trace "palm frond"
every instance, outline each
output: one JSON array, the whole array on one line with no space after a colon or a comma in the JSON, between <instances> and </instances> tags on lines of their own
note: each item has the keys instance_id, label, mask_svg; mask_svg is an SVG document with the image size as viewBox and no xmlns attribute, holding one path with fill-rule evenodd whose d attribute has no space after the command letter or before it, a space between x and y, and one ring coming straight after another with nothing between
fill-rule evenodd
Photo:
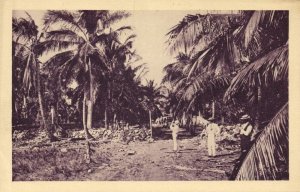
<instances>
[{"instance_id":1,"label":"palm frond","mask_svg":"<svg viewBox=\"0 0 300 192\"><path fill-rule=\"evenodd\" d=\"M43 66L43 70L50 74L51 73L55 73L55 71L58 71L61 67L62 66L75 55L74 51L70 50L72 51L65 51L57 54L52 57L45 62Z\"/></svg>"},{"instance_id":2,"label":"palm frond","mask_svg":"<svg viewBox=\"0 0 300 192\"><path fill-rule=\"evenodd\" d=\"M236 30L234 35L236 40L236 42L240 43L242 47L252 50L251 52L257 52L256 48L257 49L261 49L259 48L263 46L259 44L262 42L262 38L265 38L265 33L268 33L268 38L272 38L272 32L277 36L281 36L283 32L283 36L287 36L288 27L286 26L288 22L288 11L268 11L262 10L264 11L244 11L243 13L244 17L243 24ZM279 40L275 38L273 41L275 42ZM266 44L273 43L271 41Z\"/></svg>"},{"instance_id":3,"label":"palm frond","mask_svg":"<svg viewBox=\"0 0 300 192\"><path fill-rule=\"evenodd\" d=\"M132 30L132 27L130 26L123 26L115 30L117 32L121 32L125 30Z\"/></svg>"},{"instance_id":4,"label":"palm frond","mask_svg":"<svg viewBox=\"0 0 300 192\"><path fill-rule=\"evenodd\" d=\"M187 84L184 88L184 93L183 97L185 101L190 101L196 96L207 95L205 96L210 95L213 97L215 97L223 91L227 89L229 85L232 78L228 75L219 75L221 76L212 77L209 75L203 74L195 77L194 78L189 80Z\"/></svg>"},{"instance_id":5,"label":"palm frond","mask_svg":"<svg viewBox=\"0 0 300 192\"><path fill-rule=\"evenodd\" d=\"M74 32L70 30L54 30L47 32L45 36L46 39L49 40L66 41L77 43L79 44L84 42L84 40Z\"/></svg>"},{"instance_id":6,"label":"palm frond","mask_svg":"<svg viewBox=\"0 0 300 192\"><path fill-rule=\"evenodd\" d=\"M244 40L244 46L247 47L248 47L249 43L254 36L255 31L258 29L260 22L264 18L265 14L263 11L254 11L247 24L245 27L244 32L245 39Z\"/></svg>"},{"instance_id":7,"label":"palm frond","mask_svg":"<svg viewBox=\"0 0 300 192\"><path fill-rule=\"evenodd\" d=\"M207 48L198 52L194 54L191 60L192 64L190 68L189 67L188 78L192 77L196 74L200 74L206 72L216 76L219 75L228 74L235 70L240 65L240 54L241 56L240 50L235 47L231 34L228 32L221 35L216 38L209 44Z\"/></svg>"},{"instance_id":8,"label":"palm frond","mask_svg":"<svg viewBox=\"0 0 300 192\"><path fill-rule=\"evenodd\" d=\"M225 31L226 31L229 26L229 24L227 16L216 14L212 15L208 14L205 15L198 14L194 15L188 15L178 24L171 28L171 29L166 35L170 37L167 42L170 49L170 53L172 54L184 48L189 48L196 45L202 47L202 49L214 39Z\"/></svg>"},{"instance_id":9,"label":"palm frond","mask_svg":"<svg viewBox=\"0 0 300 192\"><path fill-rule=\"evenodd\" d=\"M43 55L41 54L46 53L52 51L64 51L64 50L72 48L74 46L78 46L78 42L74 42L59 40L47 40L38 44L35 48L36 51L38 55Z\"/></svg>"},{"instance_id":10,"label":"palm frond","mask_svg":"<svg viewBox=\"0 0 300 192\"><path fill-rule=\"evenodd\" d=\"M196 37L203 33L205 29L204 29L202 24L201 21L203 21L206 16L198 14L196 15L188 15L181 21L176 25L172 27L168 33L165 35L169 36L168 43L171 53L173 53L185 45L189 47L190 46L194 44L195 38Z\"/></svg>"},{"instance_id":11,"label":"palm frond","mask_svg":"<svg viewBox=\"0 0 300 192\"><path fill-rule=\"evenodd\" d=\"M267 87L275 82L283 81L287 81L288 77L288 44L285 45L274 50L252 63L250 64L242 70L235 76L230 85L224 96L224 100L227 101L233 98L237 93L242 92L254 87L260 86Z\"/></svg>"},{"instance_id":12,"label":"palm frond","mask_svg":"<svg viewBox=\"0 0 300 192\"><path fill-rule=\"evenodd\" d=\"M125 46L126 45L129 43L133 41L133 39L134 39L138 36L135 34L130 34L132 35L128 36L124 42Z\"/></svg>"},{"instance_id":13,"label":"palm frond","mask_svg":"<svg viewBox=\"0 0 300 192\"><path fill-rule=\"evenodd\" d=\"M103 22L105 26L107 26L112 25L112 24L121 20L130 16L131 14L129 12L125 11L113 11L115 12L110 13L108 17L109 18L106 18Z\"/></svg>"},{"instance_id":14,"label":"palm frond","mask_svg":"<svg viewBox=\"0 0 300 192\"><path fill-rule=\"evenodd\" d=\"M24 19L26 18L13 18L12 23L13 39L16 40L21 38L22 39L25 41L29 41L30 40L34 37L36 37L38 33L38 28L34 21L29 19L29 20Z\"/></svg>"},{"instance_id":15,"label":"palm frond","mask_svg":"<svg viewBox=\"0 0 300 192\"><path fill-rule=\"evenodd\" d=\"M288 163L288 125L288 103L286 103L279 111L263 130L257 138L244 159L236 176L235 180L257 180L262 179L266 180L271 179L277 179L277 175L279 171L278 159L279 157L284 164Z\"/></svg>"},{"instance_id":16,"label":"palm frond","mask_svg":"<svg viewBox=\"0 0 300 192\"><path fill-rule=\"evenodd\" d=\"M51 10L48 10L45 14L43 19L44 21L44 26L54 26L58 23L60 23L62 27L68 29L77 33L81 33L81 36L84 36L86 40L87 39L86 34L86 30L85 30L79 26L78 22L77 22L79 15L70 11Z\"/></svg>"}]
</instances>

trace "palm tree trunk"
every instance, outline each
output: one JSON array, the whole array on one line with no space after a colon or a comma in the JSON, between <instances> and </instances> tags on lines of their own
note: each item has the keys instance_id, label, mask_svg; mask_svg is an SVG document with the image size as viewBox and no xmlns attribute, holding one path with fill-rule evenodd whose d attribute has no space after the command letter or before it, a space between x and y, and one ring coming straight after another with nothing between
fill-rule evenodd
<instances>
[{"instance_id":1,"label":"palm tree trunk","mask_svg":"<svg viewBox=\"0 0 300 192\"><path fill-rule=\"evenodd\" d=\"M153 134L152 123L151 111L149 109L149 124L151 132L151 138L153 138Z\"/></svg>"},{"instance_id":2,"label":"palm tree trunk","mask_svg":"<svg viewBox=\"0 0 300 192\"><path fill-rule=\"evenodd\" d=\"M86 144L86 155L85 160L86 158L86 163L90 163L91 160L90 155L90 145L89 140L91 137L90 133L88 131L87 126L86 122L87 124L86 111L86 106L87 94L88 93L84 92L83 105L83 109L82 111L83 115L82 119L83 117L83 126L85 134Z\"/></svg>"},{"instance_id":3,"label":"palm tree trunk","mask_svg":"<svg viewBox=\"0 0 300 192\"><path fill-rule=\"evenodd\" d=\"M48 128L45 118L43 103L41 89L41 85L40 72L39 63L36 64L37 70L37 87L38 99L40 111L43 125L43 129L47 131L48 137L51 138L52 136L50 132L50 130L48 130Z\"/></svg>"},{"instance_id":4,"label":"palm tree trunk","mask_svg":"<svg viewBox=\"0 0 300 192\"><path fill-rule=\"evenodd\" d=\"M83 114L82 119L82 120L84 131L87 139L88 132L87 130L86 119L86 93L84 93L83 104L82 116Z\"/></svg>"},{"instance_id":5,"label":"palm tree trunk","mask_svg":"<svg viewBox=\"0 0 300 192\"><path fill-rule=\"evenodd\" d=\"M105 123L105 128L108 129L108 123L107 110L107 104L105 104L104 118L106 119L104 119Z\"/></svg>"},{"instance_id":6,"label":"palm tree trunk","mask_svg":"<svg viewBox=\"0 0 300 192\"><path fill-rule=\"evenodd\" d=\"M113 129L114 124L113 120L112 111L112 88L111 75L109 75L108 79L107 94L108 101L106 102L107 110L107 114L108 128L109 126L110 125L111 125L111 129Z\"/></svg>"},{"instance_id":7,"label":"palm tree trunk","mask_svg":"<svg viewBox=\"0 0 300 192\"><path fill-rule=\"evenodd\" d=\"M24 110L24 118L27 119L28 118L28 114L27 105L26 97L25 95L23 99L23 103L22 107Z\"/></svg>"},{"instance_id":8,"label":"palm tree trunk","mask_svg":"<svg viewBox=\"0 0 300 192\"><path fill-rule=\"evenodd\" d=\"M214 120L215 116L215 100L213 100L212 103L212 117Z\"/></svg>"},{"instance_id":9,"label":"palm tree trunk","mask_svg":"<svg viewBox=\"0 0 300 192\"><path fill-rule=\"evenodd\" d=\"M262 91L262 90L261 86L258 86L257 89L257 100L256 111L254 123L253 137L251 138L255 138L258 132L259 133L260 131L260 118L261 112L260 114L261 107Z\"/></svg>"},{"instance_id":10,"label":"palm tree trunk","mask_svg":"<svg viewBox=\"0 0 300 192\"><path fill-rule=\"evenodd\" d=\"M54 124L55 112L55 108L52 106L50 110L51 116L51 124Z\"/></svg>"},{"instance_id":11,"label":"palm tree trunk","mask_svg":"<svg viewBox=\"0 0 300 192\"><path fill-rule=\"evenodd\" d=\"M117 117L115 113L114 112L113 120L113 124L112 129L114 130L116 127L116 119Z\"/></svg>"},{"instance_id":12,"label":"palm tree trunk","mask_svg":"<svg viewBox=\"0 0 300 192\"><path fill-rule=\"evenodd\" d=\"M48 129L47 128L44 112L43 103L42 104L43 100L42 102L42 96L40 91L38 91L38 99L40 110L41 115L42 119L43 127L44 129Z\"/></svg>"},{"instance_id":13,"label":"palm tree trunk","mask_svg":"<svg viewBox=\"0 0 300 192\"><path fill-rule=\"evenodd\" d=\"M90 85L90 89L89 94L90 92L88 104L87 123L87 129L91 129L92 127L92 122L93 106L93 79L91 69L92 71L91 67L91 63L89 59L88 65L89 71Z\"/></svg>"},{"instance_id":14,"label":"palm tree trunk","mask_svg":"<svg viewBox=\"0 0 300 192\"><path fill-rule=\"evenodd\" d=\"M92 127L92 117L93 109L93 105L91 100L88 100L87 103L88 110L87 111L87 129L91 129Z\"/></svg>"}]
</instances>

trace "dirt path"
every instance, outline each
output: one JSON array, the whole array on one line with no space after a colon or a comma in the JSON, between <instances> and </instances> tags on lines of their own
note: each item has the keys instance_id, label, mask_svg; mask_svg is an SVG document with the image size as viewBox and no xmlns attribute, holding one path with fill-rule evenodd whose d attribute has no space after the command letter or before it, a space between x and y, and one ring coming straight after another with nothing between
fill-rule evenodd
<instances>
[{"instance_id":1,"label":"dirt path","mask_svg":"<svg viewBox=\"0 0 300 192\"><path fill-rule=\"evenodd\" d=\"M226 172L230 173L233 167L234 163L233 161L238 158L239 153L230 152L226 150L218 151L218 156L213 158L207 156L207 152L204 148L200 148L193 139L185 139L180 141L180 149L179 153L175 154L171 151L172 147L172 140L162 140L151 143L144 142L140 143L132 143L128 145L115 144L111 143L104 146L100 149L96 149L98 153L106 153L110 151L111 155L108 163L93 167L89 170L89 174L85 176L84 180L126 180L128 181L139 180L143 181L148 180L200 180L227 180ZM134 151L136 153L130 156L128 152Z\"/></svg>"},{"instance_id":2,"label":"dirt path","mask_svg":"<svg viewBox=\"0 0 300 192\"><path fill-rule=\"evenodd\" d=\"M172 152L172 140L167 137L165 139L157 140L151 143L145 142L132 142L127 145L126 144L111 142L105 143L101 142L92 144L92 158L94 162L88 165L84 161L85 148L83 142L71 142L63 144L59 143L55 146L49 146L37 148L13 148L13 180L86 180L109 181L155 181L178 180L228 180L226 173L231 173L234 165L234 160L238 158L239 152L233 149L228 150L222 148L217 150L217 156L213 158L208 156L205 146L199 146L199 141L196 137L192 138L186 138L184 137L179 140L180 151L176 154Z\"/></svg>"}]
</instances>

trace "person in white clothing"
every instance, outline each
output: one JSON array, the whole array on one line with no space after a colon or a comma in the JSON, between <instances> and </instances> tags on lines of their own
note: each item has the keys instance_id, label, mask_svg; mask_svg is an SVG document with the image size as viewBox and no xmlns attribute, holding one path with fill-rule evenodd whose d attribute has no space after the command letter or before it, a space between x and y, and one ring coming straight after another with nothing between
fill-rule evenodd
<instances>
[{"instance_id":1,"label":"person in white clothing","mask_svg":"<svg viewBox=\"0 0 300 192\"><path fill-rule=\"evenodd\" d=\"M220 129L217 123L209 122L206 126L207 137L207 141L208 155L209 156L215 157L216 155L216 135L220 133ZM211 119L207 119L210 121L214 120L213 118L209 118Z\"/></svg>"},{"instance_id":2,"label":"person in white clothing","mask_svg":"<svg viewBox=\"0 0 300 192\"><path fill-rule=\"evenodd\" d=\"M173 120L170 126L171 131L172 131L173 147L173 151L176 152L178 151L178 143L177 139L179 130L179 124L180 124L178 120L175 120L174 122Z\"/></svg>"}]
</instances>

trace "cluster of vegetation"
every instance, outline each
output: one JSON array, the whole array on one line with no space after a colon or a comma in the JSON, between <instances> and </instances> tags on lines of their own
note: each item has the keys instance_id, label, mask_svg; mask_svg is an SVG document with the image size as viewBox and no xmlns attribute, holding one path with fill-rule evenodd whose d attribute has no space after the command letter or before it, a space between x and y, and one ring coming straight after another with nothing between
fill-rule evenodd
<instances>
[{"instance_id":1,"label":"cluster of vegetation","mask_svg":"<svg viewBox=\"0 0 300 192\"><path fill-rule=\"evenodd\" d=\"M190 119L197 114L207 118L211 117L222 123L237 123L240 116L246 113L250 115L254 124L254 142L235 176L237 180L254 179L278 179L284 165L288 171L288 19L288 11L242 11L230 14L206 14L188 15L168 32L168 46L171 54L176 57L176 62L164 66L165 75L159 89L155 87L153 81L149 81L147 85L142 85L141 78L145 70L144 65L133 65L140 59L133 47L135 35L130 26L114 27L114 24L129 16L129 12L119 11L56 11L45 12L40 30L29 14L24 18L13 18L12 67L13 86L12 95L12 121L14 126L26 124L34 125L47 131L49 140L53 139L53 124L76 123L84 128L86 140L92 138L88 131L94 127L112 127L117 120L132 124L142 124L162 114L172 114L173 117ZM44 62L40 62L45 55L49 58Z\"/></svg>"},{"instance_id":2,"label":"cluster of vegetation","mask_svg":"<svg viewBox=\"0 0 300 192\"><path fill-rule=\"evenodd\" d=\"M253 120L255 140L253 145L247 154L236 175L236 179L278 179L280 166L284 165L288 166L288 11L241 11L233 14L206 14L188 15L168 32L168 45L171 54L175 55L177 61L164 67L165 75L162 83L169 93L170 112L177 118L199 114L205 117L212 117L224 123L236 122L241 115L245 113L249 114Z\"/></svg>"},{"instance_id":3,"label":"cluster of vegetation","mask_svg":"<svg viewBox=\"0 0 300 192\"><path fill-rule=\"evenodd\" d=\"M127 11L58 11L47 11L43 16L43 25L39 29L32 17L27 12L25 17L14 17L12 21L13 39L13 71L13 97L12 101L13 125L25 124L30 125L34 124L44 130L48 130L49 139L53 138L50 124L75 123L84 127L86 137L90 137L88 130L96 126L103 126L107 128L117 121L142 124L149 121L149 111L157 113L157 109L154 104L154 98L157 91L152 80L146 86L141 84L141 79L145 72L145 66L137 63L141 58L134 49L133 42L136 36L130 26L115 27L119 21L131 16ZM41 62L43 56L48 58L45 62Z\"/></svg>"}]
</instances>

